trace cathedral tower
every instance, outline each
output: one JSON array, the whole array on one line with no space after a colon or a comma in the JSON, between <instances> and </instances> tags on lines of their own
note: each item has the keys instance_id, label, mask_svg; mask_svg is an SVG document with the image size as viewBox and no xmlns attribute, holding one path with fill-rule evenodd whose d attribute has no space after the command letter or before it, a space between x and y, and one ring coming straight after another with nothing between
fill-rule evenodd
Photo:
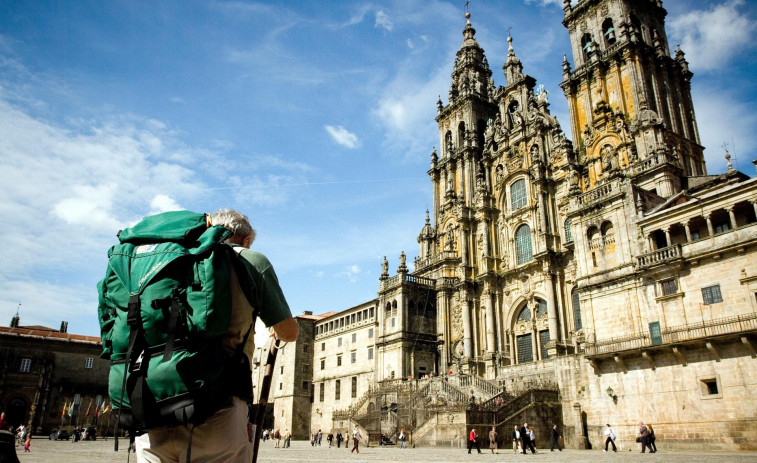
<instances>
[{"instance_id":1,"label":"cathedral tower","mask_svg":"<svg viewBox=\"0 0 757 463\"><path fill-rule=\"evenodd\" d=\"M573 5L571 1L565 0L563 24L569 31L575 69L571 69L566 57L563 63L563 81L561 85L568 100L573 138L583 170L583 189L588 190L617 173L631 177L636 185L664 197L670 197L684 187L681 177L706 175L706 169L694 113L690 90L691 71L679 47L671 57L664 26L666 12L660 0L580 0Z\"/></svg>"}]
</instances>

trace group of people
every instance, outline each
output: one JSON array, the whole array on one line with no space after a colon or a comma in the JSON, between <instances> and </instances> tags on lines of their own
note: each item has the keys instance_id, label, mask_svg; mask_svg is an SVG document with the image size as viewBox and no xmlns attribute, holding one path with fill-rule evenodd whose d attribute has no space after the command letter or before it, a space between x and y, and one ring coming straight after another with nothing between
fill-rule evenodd
<instances>
[{"instance_id":1,"label":"group of people","mask_svg":"<svg viewBox=\"0 0 757 463\"><path fill-rule=\"evenodd\" d=\"M535 446L536 436L533 428L529 426L527 422L522 427L514 426L511 435L513 446L513 452L517 453L521 452L525 455L530 448L531 453L537 453ZM474 428L468 433L468 453L470 454L474 446L478 452L482 454L479 443L479 436ZM556 447L560 452L563 449L560 443L561 434L559 432L556 423L551 430L551 446L550 450L553 452ZM498 454L498 446L499 434L496 429L496 427L492 427L489 433L489 443L490 449L493 454Z\"/></svg>"},{"instance_id":2,"label":"group of people","mask_svg":"<svg viewBox=\"0 0 757 463\"><path fill-rule=\"evenodd\" d=\"M270 429L271 430L263 430L261 437L261 441L266 441L270 439L274 441L274 448L286 448L290 447L291 441L291 434L288 429L282 434L279 429L274 430ZM285 440L283 446L281 444L281 439Z\"/></svg>"}]
</instances>

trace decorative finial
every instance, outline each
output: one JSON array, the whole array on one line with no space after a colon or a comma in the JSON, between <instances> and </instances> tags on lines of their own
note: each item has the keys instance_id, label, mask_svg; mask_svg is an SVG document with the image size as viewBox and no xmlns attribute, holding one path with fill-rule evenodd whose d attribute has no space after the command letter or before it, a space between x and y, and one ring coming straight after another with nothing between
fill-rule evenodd
<instances>
[{"instance_id":1,"label":"decorative finial","mask_svg":"<svg viewBox=\"0 0 757 463\"><path fill-rule=\"evenodd\" d=\"M728 170L733 170L733 168L731 160L731 156L728 150L728 145L730 145L726 142L725 142L720 146L724 149L725 153L725 156L724 156L727 162L728 168Z\"/></svg>"}]
</instances>

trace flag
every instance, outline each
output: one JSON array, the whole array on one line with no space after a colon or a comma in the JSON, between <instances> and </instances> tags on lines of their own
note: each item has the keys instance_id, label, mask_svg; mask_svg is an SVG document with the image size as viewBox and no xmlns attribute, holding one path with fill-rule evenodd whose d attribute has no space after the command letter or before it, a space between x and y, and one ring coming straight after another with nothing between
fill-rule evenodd
<instances>
[{"instance_id":1,"label":"flag","mask_svg":"<svg viewBox=\"0 0 757 463\"><path fill-rule=\"evenodd\" d=\"M107 413L110 409L111 411L111 404L109 404L104 408L103 413Z\"/></svg>"},{"instance_id":2,"label":"flag","mask_svg":"<svg viewBox=\"0 0 757 463\"><path fill-rule=\"evenodd\" d=\"M85 413L85 416L87 416L89 415L92 403L92 402L91 398L90 401L88 405L87 409Z\"/></svg>"},{"instance_id":3,"label":"flag","mask_svg":"<svg viewBox=\"0 0 757 463\"><path fill-rule=\"evenodd\" d=\"M65 418L66 412L66 410L68 406L67 399L64 403L63 409L62 410L61 419Z\"/></svg>"}]
</instances>

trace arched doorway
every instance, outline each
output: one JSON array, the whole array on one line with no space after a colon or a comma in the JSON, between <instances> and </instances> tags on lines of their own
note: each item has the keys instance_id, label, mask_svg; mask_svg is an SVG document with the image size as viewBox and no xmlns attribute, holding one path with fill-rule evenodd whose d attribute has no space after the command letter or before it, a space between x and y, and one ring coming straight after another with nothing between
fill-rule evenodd
<instances>
[{"instance_id":1,"label":"arched doorway","mask_svg":"<svg viewBox=\"0 0 757 463\"><path fill-rule=\"evenodd\" d=\"M20 396L9 401L5 411L6 413L6 419L8 423L14 427L16 427L28 421L28 404L26 400Z\"/></svg>"}]
</instances>

